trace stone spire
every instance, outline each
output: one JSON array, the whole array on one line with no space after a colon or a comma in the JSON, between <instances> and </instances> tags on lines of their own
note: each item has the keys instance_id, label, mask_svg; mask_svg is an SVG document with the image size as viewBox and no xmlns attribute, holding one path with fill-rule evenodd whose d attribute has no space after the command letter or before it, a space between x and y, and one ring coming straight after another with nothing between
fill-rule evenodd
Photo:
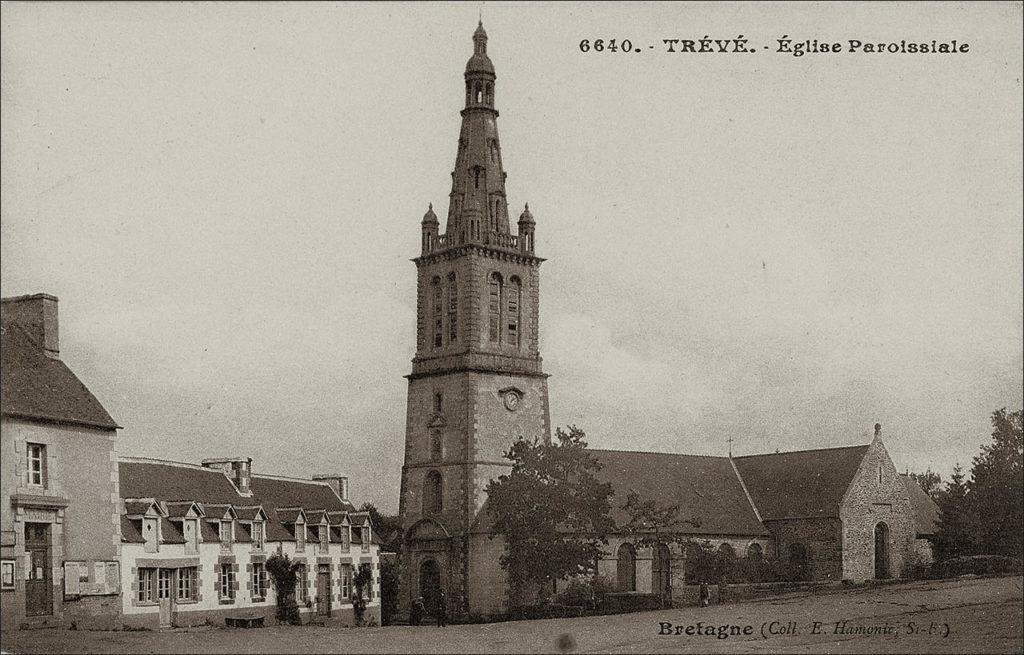
<instances>
[{"instance_id":1,"label":"stone spire","mask_svg":"<svg viewBox=\"0 0 1024 655\"><path fill-rule=\"evenodd\" d=\"M446 229L446 246L452 246L467 243L478 243L502 247L513 247L513 238L510 233L508 212L505 194L505 174L503 170L496 121L499 112L494 108L495 78L494 66L487 54L487 35L481 23L473 34L474 50L465 67L465 108L461 111L462 121L455 167L452 173L452 184Z\"/></svg>"}]
</instances>

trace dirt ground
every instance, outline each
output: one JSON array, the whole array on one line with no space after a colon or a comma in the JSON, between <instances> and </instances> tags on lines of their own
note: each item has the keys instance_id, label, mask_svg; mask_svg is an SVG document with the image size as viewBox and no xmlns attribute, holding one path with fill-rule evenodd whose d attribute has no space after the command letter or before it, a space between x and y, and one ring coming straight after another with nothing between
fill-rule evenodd
<instances>
[{"instance_id":1,"label":"dirt ground","mask_svg":"<svg viewBox=\"0 0 1024 655\"><path fill-rule=\"evenodd\" d=\"M738 604L584 618L511 622L482 625L362 628L274 627L250 630L206 629L157 632L97 632L45 630L4 633L0 642L3 651L17 653L289 653L434 653L509 652L688 653L1021 653L1024 649L1024 580L1020 576L935 582L918 582L813 595L799 594ZM739 634L719 638L720 626Z\"/></svg>"}]
</instances>

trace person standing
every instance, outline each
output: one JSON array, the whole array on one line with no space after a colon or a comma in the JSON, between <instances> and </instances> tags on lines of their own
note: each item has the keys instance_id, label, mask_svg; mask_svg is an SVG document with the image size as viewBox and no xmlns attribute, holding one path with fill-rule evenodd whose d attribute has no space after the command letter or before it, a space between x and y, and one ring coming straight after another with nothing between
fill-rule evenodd
<instances>
[{"instance_id":1,"label":"person standing","mask_svg":"<svg viewBox=\"0 0 1024 655\"><path fill-rule=\"evenodd\" d=\"M446 614L447 610L446 603L446 599L443 590L439 590L437 595L436 618L438 627L446 627Z\"/></svg>"},{"instance_id":2,"label":"person standing","mask_svg":"<svg viewBox=\"0 0 1024 655\"><path fill-rule=\"evenodd\" d=\"M413 603L410 612L410 625L419 626L421 623L425 610L424 602L422 596L418 596Z\"/></svg>"},{"instance_id":3,"label":"person standing","mask_svg":"<svg viewBox=\"0 0 1024 655\"><path fill-rule=\"evenodd\" d=\"M706 607L710 605L711 595L710 587L705 581L701 581L699 588L699 599L701 607Z\"/></svg>"}]
</instances>

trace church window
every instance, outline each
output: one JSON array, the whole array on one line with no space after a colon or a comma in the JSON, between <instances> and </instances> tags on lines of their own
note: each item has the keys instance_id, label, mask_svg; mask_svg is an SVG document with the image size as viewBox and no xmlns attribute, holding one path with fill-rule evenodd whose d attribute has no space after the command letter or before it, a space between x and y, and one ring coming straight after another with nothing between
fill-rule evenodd
<instances>
[{"instance_id":1,"label":"church window","mask_svg":"<svg viewBox=\"0 0 1024 655\"><path fill-rule=\"evenodd\" d=\"M617 552L617 575L618 591L623 592L636 590L636 553L634 547L628 543L623 543L619 548Z\"/></svg>"},{"instance_id":2,"label":"church window","mask_svg":"<svg viewBox=\"0 0 1024 655\"><path fill-rule=\"evenodd\" d=\"M431 461L440 461L443 456L442 439L440 431L436 430L431 433Z\"/></svg>"},{"instance_id":3,"label":"church window","mask_svg":"<svg viewBox=\"0 0 1024 655\"><path fill-rule=\"evenodd\" d=\"M720 556L726 559L731 560L736 558L736 554L734 548L730 544L726 543L722 543L718 548Z\"/></svg>"},{"instance_id":4,"label":"church window","mask_svg":"<svg viewBox=\"0 0 1024 655\"><path fill-rule=\"evenodd\" d=\"M485 87L485 97L488 104L491 104L493 101L493 87L489 82Z\"/></svg>"},{"instance_id":5,"label":"church window","mask_svg":"<svg viewBox=\"0 0 1024 655\"><path fill-rule=\"evenodd\" d=\"M496 272L491 274L489 281L489 337L491 342L498 342L500 339L502 277Z\"/></svg>"},{"instance_id":6,"label":"church window","mask_svg":"<svg viewBox=\"0 0 1024 655\"><path fill-rule=\"evenodd\" d=\"M475 89L474 94L476 103L481 103L483 96L483 91L480 83L479 82L475 84Z\"/></svg>"},{"instance_id":7,"label":"church window","mask_svg":"<svg viewBox=\"0 0 1024 655\"><path fill-rule=\"evenodd\" d=\"M436 392L434 395L434 413L439 415L442 411L443 407L443 396L441 392Z\"/></svg>"},{"instance_id":8,"label":"church window","mask_svg":"<svg viewBox=\"0 0 1024 655\"><path fill-rule=\"evenodd\" d=\"M458 306L458 294L456 274L452 271L448 277L449 286L448 287L448 302L449 342L456 342L458 335L458 318L457 314Z\"/></svg>"},{"instance_id":9,"label":"church window","mask_svg":"<svg viewBox=\"0 0 1024 655\"><path fill-rule=\"evenodd\" d=\"M511 277L507 290L507 325L508 335L507 342L511 345L518 347L520 343L520 334L521 284L519 278Z\"/></svg>"},{"instance_id":10,"label":"church window","mask_svg":"<svg viewBox=\"0 0 1024 655\"><path fill-rule=\"evenodd\" d=\"M761 546L755 542L756 543L752 543L748 546L746 555L748 559L756 561L763 559L763 550Z\"/></svg>"},{"instance_id":11,"label":"church window","mask_svg":"<svg viewBox=\"0 0 1024 655\"><path fill-rule=\"evenodd\" d=\"M424 515L439 514L443 508L443 484L441 474L437 471L430 471L427 475L424 483L423 510Z\"/></svg>"},{"instance_id":12,"label":"church window","mask_svg":"<svg viewBox=\"0 0 1024 655\"><path fill-rule=\"evenodd\" d=\"M432 283L433 287L433 306L434 332L434 347L436 348L442 345L442 294L441 279L435 276Z\"/></svg>"},{"instance_id":13,"label":"church window","mask_svg":"<svg viewBox=\"0 0 1024 655\"><path fill-rule=\"evenodd\" d=\"M882 467L878 465L878 483L882 485Z\"/></svg>"}]
</instances>

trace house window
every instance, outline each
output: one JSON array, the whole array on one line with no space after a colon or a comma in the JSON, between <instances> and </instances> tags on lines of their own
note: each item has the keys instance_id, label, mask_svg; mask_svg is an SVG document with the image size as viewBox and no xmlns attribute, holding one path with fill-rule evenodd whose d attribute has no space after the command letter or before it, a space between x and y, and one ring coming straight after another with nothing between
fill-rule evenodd
<instances>
[{"instance_id":1,"label":"house window","mask_svg":"<svg viewBox=\"0 0 1024 655\"><path fill-rule=\"evenodd\" d=\"M298 603L306 603L306 568L304 564L300 564L296 570L296 583L295 596Z\"/></svg>"},{"instance_id":2,"label":"house window","mask_svg":"<svg viewBox=\"0 0 1024 655\"><path fill-rule=\"evenodd\" d=\"M253 548L256 550L262 550L264 546L265 536L265 524L261 521L254 521L252 525L252 536Z\"/></svg>"},{"instance_id":3,"label":"house window","mask_svg":"<svg viewBox=\"0 0 1024 655\"><path fill-rule=\"evenodd\" d=\"M154 602L154 586L156 575L156 568L138 568L138 581L137 586L138 590L137 599L139 603L149 603Z\"/></svg>"},{"instance_id":4,"label":"house window","mask_svg":"<svg viewBox=\"0 0 1024 655\"><path fill-rule=\"evenodd\" d=\"M490 341L495 342L499 341L500 336L501 314L501 303L502 281L501 275L496 272L491 274L489 281L489 335Z\"/></svg>"},{"instance_id":5,"label":"house window","mask_svg":"<svg viewBox=\"0 0 1024 655\"><path fill-rule=\"evenodd\" d=\"M352 570L352 566L349 564L342 564L340 567L340 574L341 596L342 599L349 599L351 592Z\"/></svg>"},{"instance_id":6,"label":"house window","mask_svg":"<svg viewBox=\"0 0 1024 655\"><path fill-rule=\"evenodd\" d=\"M46 446L42 444L27 443L28 483L32 485L46 486Z\"/></svg>"},{"instance_id":7,"label":"house window","mask_svg":"<svg viewBox=\"0 0 1024 655\"><path fill-rule=\"evenodd\" d=\"M187 567L178 569L177 583L177 601L194 601L197 599L198 579L196 567Z\"/></svg>"},{"instance_id":8,"label":"house window","mask_svg":"<svg viewBox=\"0 0 1024 655\"><path fill-rule=\"evenodd\" d=\"M329 545L329 527L326 525L321 525L319 529L319 540L321 549L326 553L328 549Z\"/></svg>"},{"instance_id":9,"label":"house window","mask_svg":"<svg viewBox=\"0 0 1024 655\"><path fill-rule=\"evenodd\" d=\"M364 552L368 552L370 547L370 527L361 527L360 530L361 550Z\"/></svg>"},{"instance_id":10,"label":"house window","mask_svg":"<svg viewBox=\"0 0 1024 655\"><path fill-rule=\"evenodd\" d=\"M295 523L296 543L296 552L304 552L305 548L306 534L306 528L304 523Z\"/></svg>"},{"instance_id":11,"label":"house window","mask_svg":"<svg viewBox=\"0 0 1024 655\"><path fill-rule=\"evenodd\" d=\"M252 565L252 599L255 601L261 601L265 599L267 590L267 583L266 572L264 564L260 562L254 562Z\"/></svg>"},{"instance_id":12,"label":"house window","mask_svg":"<svg viewBox=\"0 0 1024 655\"><path fill-rule=\"evenodd\" d=\"M219 586L220 598L223 600L233 600L235 596L234 572L232 564L226 563L220 565L219 576Z\"/></svg>"}]
</instances>

